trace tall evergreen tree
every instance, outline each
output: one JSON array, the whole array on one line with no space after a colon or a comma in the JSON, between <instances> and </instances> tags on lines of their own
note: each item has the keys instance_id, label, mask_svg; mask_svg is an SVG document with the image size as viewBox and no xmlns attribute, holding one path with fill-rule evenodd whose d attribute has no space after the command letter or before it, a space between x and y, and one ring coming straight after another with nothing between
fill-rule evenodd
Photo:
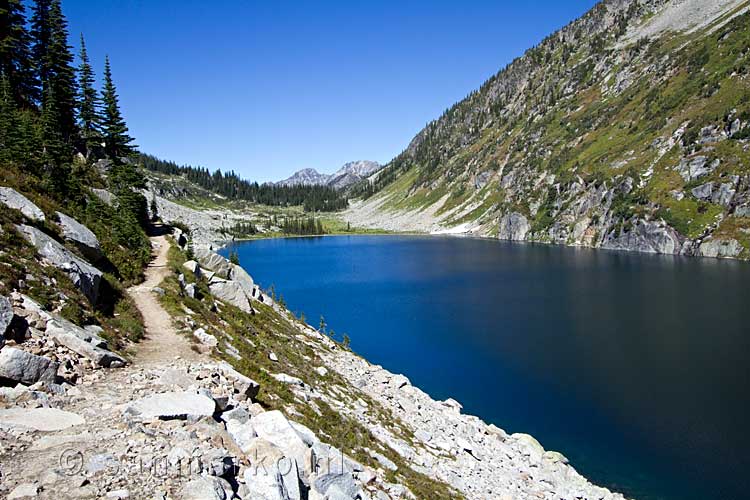
<instances>
[{"instance_id":1,"label":"tall evergreen tree","mask_svg":"<svg viewBox=\"0 0 750 500\"><path fill-rule=\"evenodd\" d=\"M79 56L80 60L78 84L79 89L78 104L78 112L80 132L83 146L87 157L101 144L101 135L99 130L100 120L97 110L99 101L97 92L94 87L95 79L93 70L88 55L83 34L81 34Z\"/></svg>"},{"instance_id":2,"label":"tall evergreen tree","mask_svg":"<svg viewBox=\"0 0 750 500\"><path fill-rule=\"evenodd\" d=\"M73 57L68 41L67 22L62 12L60 0L37 0L31 20L33 43L32 52L35 68L40 82L43 95L43 99L47 100L48 92L51 89L56 104L59 133L65 141L71 141L75 132L75 105L76 91L75 72L73 68Z\"/></svg>"},{"instance_id":3,"label":"tall evergreen tree","mask_svg":"<svg viewBox=\"0 0 750 500\"><path fill-rule=\"evenodd\" d=\"M21 0L0 0L0 74L7 79L15 101L18 106L30 107L38 100L39 96L33 75L30 42L30 37L26 27L25 10Z\"/></svg>"},{"instance_id":4,"label":"tall evergreen tree","mask_svg":"<svg viewBox=\"0 0 750 500\"><path fill-rule=\"evenodd\" d=\"M51 0L36 0L32 10L31 23L31 35L33 42L31 49L33 67L40 86L45 87L50 80L51 72L50 56L49 56L51 41L50 10ZM40 100L43 100L44 92L40 96Z\"/></svg>"},{"instance_id":5,"label":"tall evergreen tree","mask_svg":"<svg viewBox=\"0 0 750 500\"><path fill-rule=\"evenodd\" d=\"M135 146L131 145L133 138L128 135L128 129L119 108L119 100L112 77L110 61L107 55L105 60L104 81L104 88L102 94L103 109L102 124L102 129L105 148L105 152L109 158L116 161L120 158L129 156L133 154Z\"/></svg>"}]
</instances>

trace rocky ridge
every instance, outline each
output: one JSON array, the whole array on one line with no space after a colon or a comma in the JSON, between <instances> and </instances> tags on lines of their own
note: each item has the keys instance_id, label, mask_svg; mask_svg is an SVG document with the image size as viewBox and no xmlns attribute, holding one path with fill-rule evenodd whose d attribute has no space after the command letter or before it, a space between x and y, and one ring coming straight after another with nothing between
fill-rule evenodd
<instances>
[{"instance_id":1,"label":"rocky ridge","mask_svg":"<svg viewBox=\"0 0 750 500\"><path fill-rule=\"evenodd\" d=\"M344 217L354 226L469 234L505 239L690 256L750 258L750 143L750 81L746 70L750 53L750 3L742 0L604 0L580 18L533 47L419 133L404 152L357 189L365 199L353 205Z\"/></svg>"},{"instance_id":2,"label":"rocky ridge","mask_svg":"<svg viewBox=\"0 0 750 500\"><path fill-rule=\"evenodd\" d=\"M311 168L301 169L288 178L278 182L276 184L287 186L302 185L325 185L330 186L336 189L345 189L361 181L376 172L382 167L378 162L363 160L347 163L332 174L322 174Z\"/></svg>"}]
</instances>

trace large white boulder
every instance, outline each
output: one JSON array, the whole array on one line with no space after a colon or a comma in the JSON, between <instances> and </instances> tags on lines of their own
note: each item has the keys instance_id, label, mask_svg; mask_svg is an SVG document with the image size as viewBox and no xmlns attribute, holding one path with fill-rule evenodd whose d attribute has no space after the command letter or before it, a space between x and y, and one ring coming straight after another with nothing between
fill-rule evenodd
<instances>
[{"instance_id":1,"label":"large white boulder","mask_svg":"<svg viewBox=\"0 0 750 500\"><path fill-rule=\"evenodd\" d=\"M0 187L0 203L2 203L10 208L18 210L29 219L34 221L41 222L45 220L45 216L42 210L33 203L27 198L13 189L8 187Z\"/></svg>"},{"instance_id":2,"label":"large white boulder","mask_svg":"<svg viewBox=\"0 0 750 500\"><path fill-rule=\"evenodd\" d=\"M79 222L75 219L58 211L56 214L65 239L75 244L86 257L93 260L98 260L103 256L102 253L100 243L94 233L84 225Z\"/></svg>"},{"instance_id":3,"label":"large white boulder","mask_svg":"<svg viewBox=\"0 0 750 500\"><path fill-rule=\"evenodd\" d=\"M54 383L59 364L48 358L32 354L22 350L10 347L4 347L0 352L0 378L23 384L30 385L40 381Z\"/></svg>"},{"instance_id":4,"label":"large white boulder","mask_svg":"<svg viewBox=\"0 0 750 500\"><path fill-rule=\"evenodd\" d=\"M162 419L196 417L209 417L213 415L216 409L216 404L214 400L204 395L190 392L167 392L152 395L136 401L127 407L126 412L147 419L158 418Z\"/></svg>"},{"instance_id":5,"label":"large white boulder","mask_svg":"<svg viewBox=\"0 0 750 500\"><path fill-rule=\"evenodd\" d=\"M241 285L237 282L214 278L213 282L209 284L209 288L212 294L217 298L246 312L252 312L252 308L248 296Z\"/></svg>"},{"instance_id":6,"label":"large white boulder","mask_svg":"<svg viewBox=\"0 0 750 500\"><path fill-rule=\"evenodd\" d=\"M251 421L253 428L258 436L275 445L283 452L285 457L295 460L298 467L304 471L306 478L311 472L311 451L300 434L295 430L285 416L278 410L264 412L252 418Z\"/></svg>"},{"instance_id":7,"label":"large white boulder","mask_svg":"<svg viewBox=\"0 0 750 500\"><path fill-rule=\"evenodd\" d=\"M87 262L73 254L62 245L38 229L27 225L20 225L15 228L32 244L36 247L39 254L55 266L67 273L73 282L87 297L93 304L98 300L99 287L103 273Z\"/></svg>"},{"instance_id":8,"label":"large white boulder","mask_svg":"<svg viewBox=\"0 0 750 500\"><path fill-rule=\"evenodd\" d=\"M247 498L271 500L299 500L301 496L298 466L294 459L290 459L277 445L261 438L255 438L245 450L247 460L251 463L245 470L244 477L246 489L243 498Z\"/></svg>"}]
</instances>

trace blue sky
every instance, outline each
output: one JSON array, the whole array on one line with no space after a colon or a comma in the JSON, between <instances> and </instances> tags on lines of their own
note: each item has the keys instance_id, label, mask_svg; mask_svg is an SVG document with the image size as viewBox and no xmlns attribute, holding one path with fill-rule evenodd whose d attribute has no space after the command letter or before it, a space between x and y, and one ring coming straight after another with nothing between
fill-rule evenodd
<instances>
[{"instance_id":1,"label":"blue sky","mask_svg":"<svg viewBox=\"0 0 750 500\"><path fill-rule=\"evenodd\" d=\"M390 1L336 1L296 2L286 1L100 0L62 0L74 45L82 31L99 75L106 52L110 55L125 117L142 151L179 162L237 171L244 177L260 181L278 180L305 166L329 173L349 160L366 159L387 162L407 146L412 137L426 124L540 39L591 8L595 0L543 0L526 2Z\"/></svg>"}]
</instances>

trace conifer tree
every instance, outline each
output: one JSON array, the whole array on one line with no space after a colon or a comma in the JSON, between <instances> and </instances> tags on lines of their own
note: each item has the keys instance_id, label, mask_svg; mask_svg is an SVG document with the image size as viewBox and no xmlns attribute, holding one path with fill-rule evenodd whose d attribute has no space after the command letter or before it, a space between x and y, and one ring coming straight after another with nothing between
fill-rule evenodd
<instances>
[{"instance_id":1,"label":"conifer tree","mask_svg":"<svg viewBox=\"0 0 750 500\"><path fill-rule=\"evenodd\" d=\"M102 122L102 130L105 148L105 152L109 158L115 161L122 157L126 157L134 153L134 146L130 144L134 139L128 135L128 129L119 108L119 100L112 77L110 62L108 56L105 59L104 82L104 88L102 94L103 111Z\"/></svg>"},{"instance_id":2,"label":"conifer tree","mask_svg":"<svg viewBox=\"0 0 750 500\"><path fill-rule=\"evenodd\" d=\"M79 89L78 104L78 109L79 125L83 148L87 157L101 144L101 135L99 130L100 120L97 110L99 101L97 92L94 87L95 79L93 70L88 55L83 34L81 34L80 43L80 65L78 71L78 85Z\"/></svg>"},{"instance_id":3,"label":"conifer tree","mask_svg":"<svg viewBox=\"0 0 750 500\"><path fill-rule=\"evenodd\" d=\"M66 194L70 183L70 168L71 152L59 128L60 119L57 101L52 88L50 86L44 97L42 113L42 134L43 160L45 164L44 174L47 182L57 193Z\"/></svg>"},{"instance_id":4,"label":"conifer tree","mask_svg":"<svg viewBox=\"0 0 750 500\"><path fill-rule=\"evenodd\" d=\"M56 106L59 132L65 142L71 141L75 133L75 99L76 95L75 74L73 67L73 58L68 41L67 23L61 9L60 0L37 0L32 17L32 28L31 32L33 40L32 54L36 71L41 87L43 100L47 99L48 89L52 90Z\"/></svg>"},{"instance_id":5,"label":"conifer tree","mask_svg":"<svg viewBox=\"0 0 750 500\"><path fill-rule=\"evenodd\" d=\"M0 5L0 75L7 78L15 103L19 106L28 108L38 101L39 96L35 83L33 71L30 44L30 37L26 27L25 9L21 0L1 0Z\"/></svg>"}]
</instances>

